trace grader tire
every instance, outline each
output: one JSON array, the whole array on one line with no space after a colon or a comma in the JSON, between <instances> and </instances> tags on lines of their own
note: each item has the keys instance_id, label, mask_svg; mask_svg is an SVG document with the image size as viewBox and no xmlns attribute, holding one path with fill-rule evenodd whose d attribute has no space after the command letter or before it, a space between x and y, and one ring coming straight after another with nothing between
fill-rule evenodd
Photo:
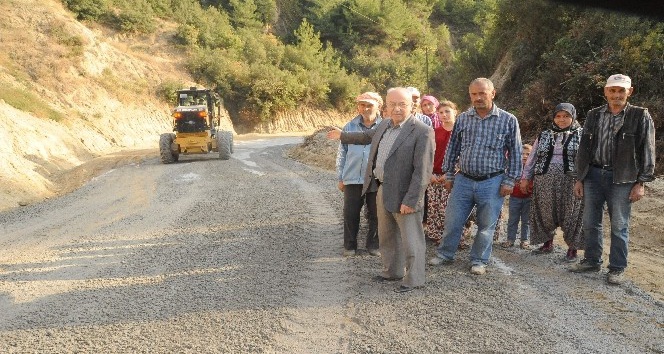
<instances>
[{"instance_id":1,"label":"grader tire","mask_svg":"<svg viewBox=\"0 0 664 354\"><path fill-rule=\"evenodd\" d=\"M230 150L231 154L234 153L234 138L232 132L228 132L230 139Z\"/></svg>"},{"instance_id":2,"label":"grader tire","mask_svg":"<svg viewBox=\"0 0 664 354\"><path fill-rule=\"evenodd\" d=\"M160 135L160 140L159 144L160 150L160 154L162 163L167 164L173 163L177 161L179 157L179 154L174 154L171 149L172 144L174 139L174 135L169 133L165 133Z\"/></svg>"},{"instance_id":3,"label":"grader tire","mask_svg":"<svg viewBox=\"0 0 664 354\"><path fill-rule=\"evenodd\" d=\"M222 160L226 160L230 159L231 152L232 138L231 134L229 138L229 132L219 132L216 137L217 141L217 145L219 153L219 158Z\"/></svg>"}]
</instances>

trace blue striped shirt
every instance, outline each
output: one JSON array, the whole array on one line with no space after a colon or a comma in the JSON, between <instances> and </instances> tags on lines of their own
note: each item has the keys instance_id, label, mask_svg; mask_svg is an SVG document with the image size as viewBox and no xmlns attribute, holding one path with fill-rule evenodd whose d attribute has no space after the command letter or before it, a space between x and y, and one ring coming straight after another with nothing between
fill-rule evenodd
<instances>
[{"instance_id":1,"label":"blue striped shirt","mask_svg":"<svg viewBox=\"0 0 664 354\"><path fill-rule=\"evenodd\" d=\"M461 172L469 175L478 176L488 175L498 171L505 171L505 176L502 185L513 186L521 174L522 166L521 162L522 146L518 122L515 116L499 108L494 104L490 113L483 119L478 115L474 107L462 113L457 117L446 152L442 170L446 172L447 180L453 181L457 163Z\"/></svg>"}]
</instances>

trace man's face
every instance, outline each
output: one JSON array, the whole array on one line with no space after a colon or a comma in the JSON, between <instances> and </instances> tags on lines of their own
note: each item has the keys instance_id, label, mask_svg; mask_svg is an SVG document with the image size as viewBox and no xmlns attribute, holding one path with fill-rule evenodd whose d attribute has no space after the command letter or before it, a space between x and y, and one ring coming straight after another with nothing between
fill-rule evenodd
<instances>
[{"instance_id":1,"label":"man's face","mask_svg":"<svg viewBox=\"0 0 664 354\"><path fill-rule=\"evenodd\" d=\"M377 116L379 110L378 107L373 105L373 104L366 102L357 102L357 110L360 115L365 119L372 120Z\"/></svg>"},{"instance_id":2,"label":"man's face","mask_svg":"<svg viewBox=\"0 0 664 354\"><path fill-rule=\"evenodd\" d=\"M487 110L491 109L493 100L495 96L495 89L491 90L487 84L482 82L477 82L472 84L469 88L469 94L472 105L477 109L483 110Z\"/></svg>"},{"instance_id":3,"label":"man's face","mask_svg":"<svg viewBox=\"0 0 664 354\"><path fill-rule=\"evenodd\" d=\"M610 87L605 87L604 92L606 99L610 106L617 107L621 107L627 104L628 97L630 97L633 91L633 88L625 89L627 88L616 86L612 86Z\"/></svg>"},{"instance_id":4,"label":"man's face","mask_svg":"<svg viewBox=\"0 0 664 354\"><path fill-rule=\"evenodd\" d=\"M413 103L412 98L408 91L404 89L396 89L388 93L386 99L386 108L387 116L391 118L395 124L400 124L410 115L412 111Z\"/></svg>"},{"instance_id":5,"label":"man's face","mask_svg":"<svg viewBox=\"0 0 664 354\"><path fill-rule=\"evenodd\" d=\"M413 102L412 109L412 113L415 113L416 108L419 106L420 102L420 97L416 95L412 95L412 104Z\"/></svg>"}]
</instances>

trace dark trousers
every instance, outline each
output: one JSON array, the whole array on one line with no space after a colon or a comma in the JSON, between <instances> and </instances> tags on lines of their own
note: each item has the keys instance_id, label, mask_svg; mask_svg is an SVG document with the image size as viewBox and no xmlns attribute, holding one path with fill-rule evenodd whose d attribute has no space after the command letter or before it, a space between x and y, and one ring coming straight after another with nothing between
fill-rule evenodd
<instances>
[{"instance_id":1,"label":"dark trousers","mask_svg":"<svg viewBox=\"0 0 664 354\"><path fill-rule=\"evenodd\" d=\"M377 219L376 196L375 192L366 193L366 195L362 197L362 185L358 184L350 184L344 186L344 205L343 209L344 219L344 248L347 250L357 250L357 238L359 230L361 211L366 199L367 210L368 230L366 240L366 249L378 249L379 245L377 231Z\"/></svg>"}]
</instances>

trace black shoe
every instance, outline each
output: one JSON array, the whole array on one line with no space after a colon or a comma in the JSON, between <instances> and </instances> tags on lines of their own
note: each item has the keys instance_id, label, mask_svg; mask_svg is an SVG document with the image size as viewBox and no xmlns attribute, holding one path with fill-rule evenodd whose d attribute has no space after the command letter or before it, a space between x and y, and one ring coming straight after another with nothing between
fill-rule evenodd
<instances>
[{"instance_id":1,"label":"black shoe","mask_svg":"<svg viewBox=\"0 0 664 354\"><path fill-rule=\"evenodd\" d=\"M393 290L397 293L404 293L409 292L415 289L414 287L410 287L402 285L401 285Z\"/></svg>"},{"instance_id":2,"label":"black shoe","mask_svg":"<svg viewBox=\"0 0 664 354\"><path fill-rule=\"evenodd\" d=\"M397 281L402 279L403 278L399 278L393 277L395 278L384 277L380 275L377 275L373 277L373 280L380 283Z\"/></svg>"},{"instance_id":3,"label":"black shoe","mask_svg":"<svg viewBox=\"0 0 664 354\"><path fill-rule=\"evenodd\" d=\"M584 258L580 263L575 264L570 267L569 266L569 271L577 273L584 272L599 272L601 269L601 263L596 263L592 262L588 259Z\"/></svg>"}]
</instances>

